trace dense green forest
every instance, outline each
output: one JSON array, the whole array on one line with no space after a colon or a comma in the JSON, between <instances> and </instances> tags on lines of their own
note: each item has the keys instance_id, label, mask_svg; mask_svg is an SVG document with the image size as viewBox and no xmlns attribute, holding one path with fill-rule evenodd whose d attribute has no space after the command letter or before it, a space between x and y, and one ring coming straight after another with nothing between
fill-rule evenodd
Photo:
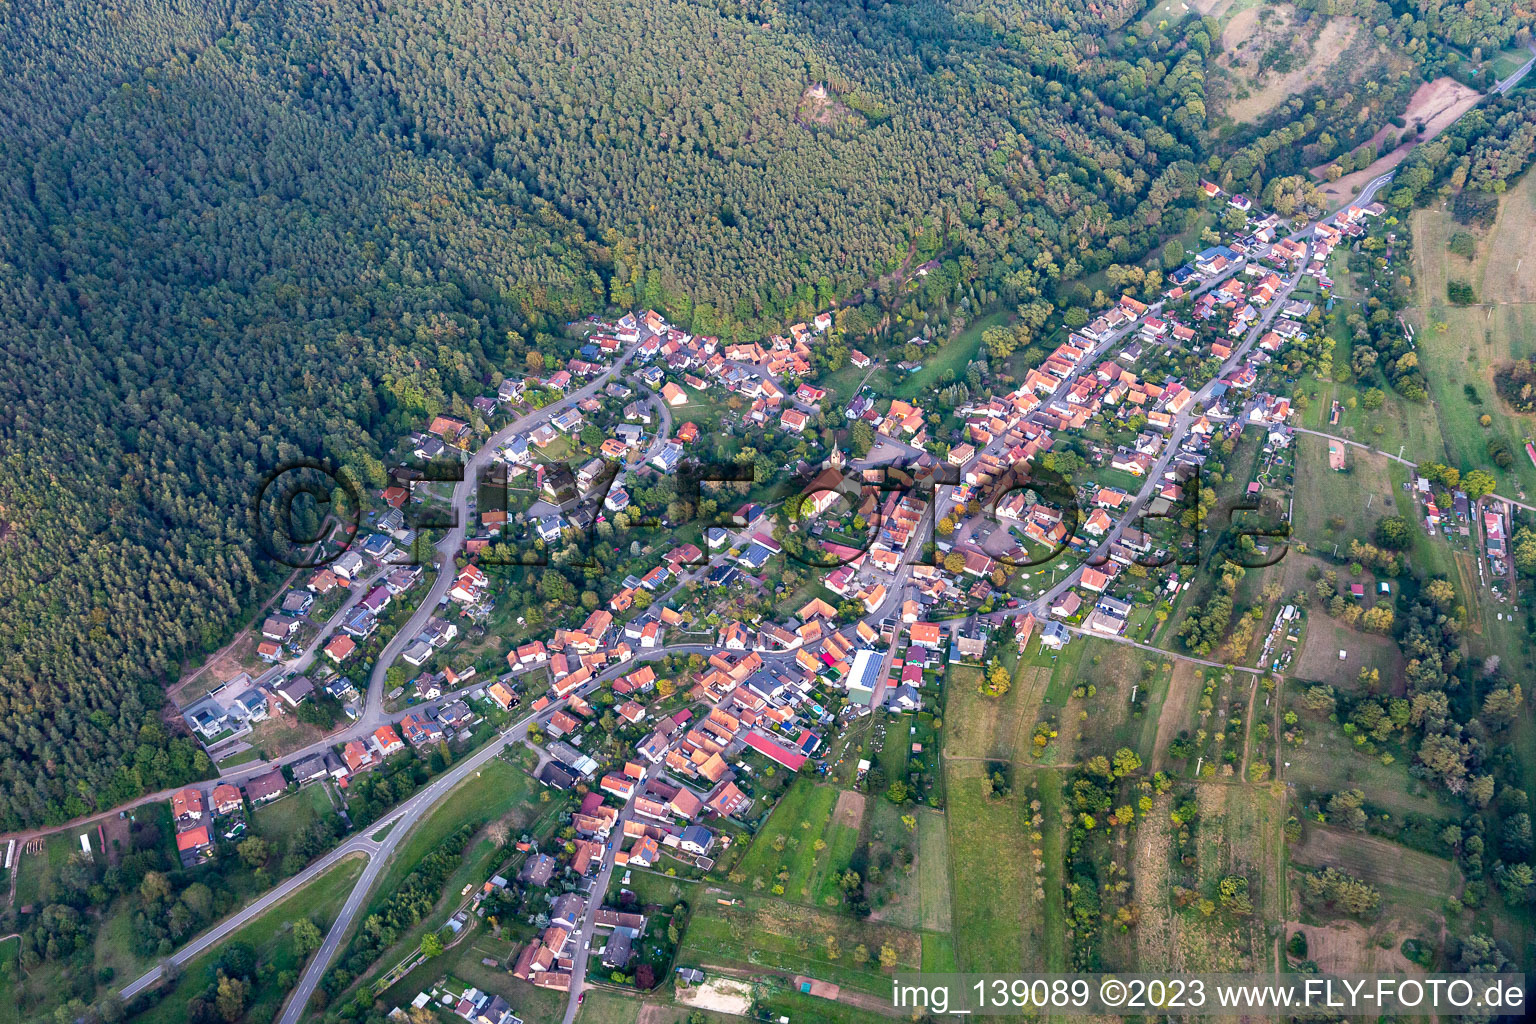
<instances>
[{"instance_id":1,"label":"dense green forest","mask_svg":"<svg viewBox=\"0 0 1536 1024\"><path fill-rule=\"evenodd\" d=\"M1296 152L1334 153L1368 136L1397 111L1383 97L1345 126L1347 106L1302 108L1218 148L1208 139L1203 77L1220 32L1196 15L1140 38L1125 30L1141 4L983 0L833 3L828 0L526 0L516 5L469 0L262 3L255 0L11 0L0 8L0 290L0 334L9 370L0 381L0 760L0 827L58 820L210 772L206 757L159 726L163 684L225 641L281 576L248 535L245 511L263 473L298 455L330 459L375 487L392 440L440 409L470 418L466 400L552 342L566 320L605 307L655 306L699 331L751 338L837 301L883 305L899 267L941 257L953 292L926 296L935 306L1028 304L1036 327L1057 308L1090 304L1089 276L1141 261L1192 220L1199 177L1289 193ZM1381 3L1377 22L1412 35L1415 27Z\"/></svg>"}]
</instances>

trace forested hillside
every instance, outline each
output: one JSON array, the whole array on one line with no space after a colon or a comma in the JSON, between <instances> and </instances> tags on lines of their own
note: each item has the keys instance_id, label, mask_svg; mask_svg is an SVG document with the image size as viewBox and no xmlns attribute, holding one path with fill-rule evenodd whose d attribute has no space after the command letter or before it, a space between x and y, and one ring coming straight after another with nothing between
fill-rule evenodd
<instances>
[{"instance_id":1,"label":"forested hillside","mask_svg":"<svg viewBox=\"0 0 1536 1024\"><path fill-rule=\"evenodd\" d=\"M1439 43L1465 48L1480 47L1491 52L1518 39L1522 45L1529 41L1532 23L1536 21L1536 9L1526 0L1390 0L1298 0L1297 6L1328 14L1354 15L1379 28L1378 37L1392 36L1402 42L1431 39Z\"/></svg>"},{"instance_id":2,"label":"forested hillside","mask_svg":"<svg viewBox=\"0 0 1536 1024\"><path fill-rule=\"evenodd\" d=\"M334 459L370 486L383 483L382 451L439 409L471 418L465 401L574 317L604 306L655 306L698 331L751 338L838 300L883 298L874 282L903 264L944 257L943 279L998 306L1031 302L1036 326L1057 307L1089 304L1084 277L1140 260L1189 223L1199 177L1224 172L1207 136L1203 72L1219 33L1197 15L1141 39L1124 32L1139 3L726 0L400 0L336 4L310 0L12 0L0 9L0 334L9 370L0 381L0 761L0 827L73 816L208 770L189 740L169 743L157 722L163 684L230 636L279 576L248 536L245 511L261 474L297 455ZM1244 143L1222 180L1265 187L1278 172L1267 161L1322 138L1330 118L1312 115ZM1367 138L1392 111L1379 104L1349 127Z\"/></svg>"}]
</instances>

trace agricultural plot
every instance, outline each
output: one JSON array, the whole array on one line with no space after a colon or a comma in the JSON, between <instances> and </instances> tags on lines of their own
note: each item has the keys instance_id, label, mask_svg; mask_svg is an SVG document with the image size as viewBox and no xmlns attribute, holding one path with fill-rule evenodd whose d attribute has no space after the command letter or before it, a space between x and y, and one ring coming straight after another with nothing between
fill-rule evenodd
<instances>
[{"instance_id":1,"label":"agricultural plot","mask_svg":"<svg viewBox=\"0 0 1536 1024\"><path fill-rule=\"evenodd\" d=\"M1162 750L1166 769L1177 776L1210 780L1235 778L1239 772L1245 744L1245 730L1254 678L1251 674L1211 669L1196 669L1194 683L1197 692L1181 691L1181 710L1192 707L1192 716L1177 722L1170 714L1159 738L1160 743L1167 729L1177 729Z\"/></svg>"},{"instance_id":2,"label":"agricultural plot","mask_svg":"<svg viewBox=\"0 0 1536 1024\"><path fill-rule=\"evenodd\" d=\"M989 756L1002 757L1011 741L1014 761L1061 766L1072 762L1080 748L1105 753L1126 745L1147 756L1151 751L1156 732L1156 716L1166 692L1171 659L1165 662L1152 653L1108 641L1079 637L1058 654L1032 648L1016 669L1014 688L1002 701L1021 695L1017 711L1028 716L1019 721L1004 719L1011 731L989 748ZM956 710L950 710L948 721L954 723Z\"/></svg>"},{"instance_id":3,"label":"agricultural plot","mask_svg":"<svg viewBox=\"0 0 1536 1024\"><path fill-rule=\"evenodd\" d=\"M899 808L885 800L873 801L868 821L869 865L879 870L878 881L872 872L867 890L873 887L871 919L932 933L943 933L946 938L952 926L949 869L949 848L946 817L942 812L924 808ZM911 829L902 819L909 816L914 820Z\"/></svg>"},{"instance_id":4,"label":"agricultural plot","mask_svg":"<svg viewBox=\"0 0 1536 1024\"><path fill-rule=\"evenodd\" d=\"M1369 544L1375 521L1386 515L1412 516L1412 510L1400 509L1385 456L1348 446L1345 471L1330 469L1330 444L1335 443L1316 436L1298 433L1294 438L1296 474L1293 509L1292 531L1294 538L1320 554L1331 555L1335 550L1347 554L1351 539Z\"/></svg>"},{"instance_id":5,"label":"agricultural plot","mask_svg":"<svg viewBox=\"0 0 1536 1024\"><path fill-rule=\"evenodd\" d=\"M1136 906L1141 913L1126 966L1141 970L1269 970L1273 962L1273 941L1267 933L1268 922L1276 919L1286 901L1281 830L1285 816L1282 790L1277 786L1239 786L1200 783L1157 798L1152 811L1139 819L1129 866ZM1243 878L1253 910L1248 914L1221 906L1219 886L1227 878ZM1183 827L1172 819L1176 808L1182 816L1197 812L1195 823ZM1198 901L1210 901L1203 910Z\"/></svg>"},{"instance_id":6,"label":"agricultural plot","mask_svg":"<svg viewBox=\"0 0 1536 1024\"><path fill-rule=\"evenodd\" d=\"M1130 874L1141 915L1135 930L1135 966L1145 971L1166 970L1172 967L1181 921L1175 911L1172 898L1173 844L1173 826L1170 818L1174 803L1171 793L1155 797L1152 811L1141 818L1134 834Z\"/></svg>"},{"instance_id":7,"label":"agricultural plot","mask_svg":"<svg viewBox=\"0 0 1536 1024\"><path fill-rule=\"evenodd\" d=\"M1447 899L1461 892L1462 874L1451 860L1414 850L1386 839L1325 825L1309 824L1304 831L1303 841L1291 850L1291 860L1297 865L1320 868L1333 867L1365 881L1379 889L1387 903L1432 910L1442 907Z\"/></svg>"},{"instance_id":8,"label":"agricultural plot","mask_svg":"<svg viewBox=\"0 0 1536 1024\"><path fill-rule=\"evenodd\" d=\"M861 921L771 899L747 897L730 907L707 903L695 909L678 955L685 962L730 966L758 965L795 974L803 974L860 991L878 994L889 992L889 977L877 961L881 948L888 945L896 954L898 970L918 971L922 961L922 938L917 932L871 921ZM868 959L859 958L861 945Z\"/></svg>"},{"instance_id":9,"label":"agricultural plot","mask_svg":"<svg viewBox=\"0 0 1536 1024\"><path fill-rule=\"evenodd\" d=\"M768 892L795 902L819 903L828 884L826 895L837 895L833 876L845 871L858 840L860 814L841 816L842 820L834 820L834 808L839 806L839 790L826 786L819 786L807 779L796 779L759 833L737 869L754 891Z\"/></svg>"},{"instance_id":10,"label":"agricultural plot","mask_svg":"<svg viewBox=\"0 0 1536 1024\"><path fill-rule=\"evenodd\" d=\"M1075 728L1074 745L1076 749L1106 754L1125 746L1137 751L1144 759L1150 755L1155 742L1158 718L1173 669L1173 659L1127 645L1087 638L1083 642L1083 657L1072 674L1057 668L1067 682L1076 681L1068 695L1066 717Z\"/></svg>"},{"instance_id":11,"label":"agricultural plot","mask_svg":"<svg viewBox=\"0 0 1536 1024\"><path fill-rule=\"evenodd\" d=\"M951 862L952 919L956 958L961 970L975 972L1043 969L1045 922L1043 900L1036 897L1031 850L1036 847L1027 824L1028 805L1019 789L1007 797L991 796L981 762L949 762L946 773L948 834Z\"/></svg>"},{"instance_id":12,"label":"agricultural plot","mask_svg":"<svg viewBox=\"0 0 1536 1024\"><path fill-rule=\"evenodd\" d=\"M1536 432L1536 416L1514 413L1497 398L1493 377L1497 366L1536 354L1536 257L1530 259L1529 226L1536 217L1536 176L1529 175L1502 197L1495 225L1485 232L1457 223L1447 207L1418 211L1413 215L1415 269L1418 286L1417 308L1407 312L1416 327L1421 361L1444 439L1445 461L1463 468L1481 467L1496 473L1501 492L1515 497L1536 491L1536 466L1520 456L1524 439ZM1489 456L1487 443L1498 438L1510 445L1516 456L1510 469L1498 469ZM1471 284L1477 304L1456 307L1447 301L1447 286L1452 280ZM1449 251L1449 239L1458 232L1477 238L1476 257L1470 260ZM1485 413L1490 418L1487 427L1480 422Z\"/></svg>"},{"instance_id":13,"label":"agricultural plot","mask_svg":"<svg viewBox=\"0 0 1536 1024\"><path fill-rule=\"evenodd\" d=\"M919 856L918 872L921 907L920 925L924 930L948 933L952 928L952 899L949 877L950 849L946 816L941 813L924 811L918 815Z\"/></svg>"},{"instance_id":14,"label":"agricultural plot","mask_svg":"<svg viewBox=\"0 0 1536 1024\"><path fill-rule=\"evenodd\" d=\"M1219 912L1207 917L1197 910L1181 912L1175 962L1190 968L1243 970L1266 968L1271 962L1271 940L1267 934L1267 922L1276 919L1285 903L1281 830L1286 816L1281 787L1228 786L1204 784L1195 787L1200 819L1195 831L1197 866L1191 887L1210 898L1224 878L1238 876L1245 878L1255 913L1247 917Z\"/></svg>"},{"instance_id":15,"label":"agricultural plot","mask_svg":"<svg viewBox=\"0 0 1536 1024\"><path fill-rule=\"evenodd\" d=\"M1204 685L1202 676L1194 663L1178 660L1174 665L1161 709L1155 720L1156 728L1151 767L1154 771L1166 769L1170 758L1169 747L1181 732L1189 732Z\"/></svg>"},{"instance_id":16,"label":"agricultural plot","mask_svg":"<svg viewBox=\"0 0 1536 1024\"><path fill-rule=\"evenodd\" d=\"M957 973L958 969L953 939L950 934L925 932L922 935L922 972L927 973Z\"/></svg>"}]
</instances>

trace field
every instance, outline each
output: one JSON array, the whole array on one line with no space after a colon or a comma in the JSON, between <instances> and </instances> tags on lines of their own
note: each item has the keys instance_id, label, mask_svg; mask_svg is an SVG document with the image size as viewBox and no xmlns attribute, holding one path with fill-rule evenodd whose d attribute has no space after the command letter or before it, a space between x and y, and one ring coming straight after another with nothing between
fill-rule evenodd
<instances>
[{"instance_id":1,"label":"field","mask_svg":"<svg viewBox=\"0 0 1536 1024\"><path fill-rule=\"evenodd\" d=\"M1011 316L1006 310L985 315L971 323L958 334L940 347L926 346L921 357L922 368L910 374L896 377L889 393L892 397L908 399L920 397L925 390L940 385L944 370L952 371L957 379L963 378L966 367L981 352L982 336L986 328L1006 324Z\"/></svg>"},{"instance_id":2,"label":"field","mask_svg":"<svg viewBox=\"0 0 1536 1024\"><path fill-rule=\"evenodd\" d=\"M1292 849L1292 859L1295 864L1316 867L1333 867L1369 882L1381 891L1385 900L1395 904L1431 909L1442 907L1448 897L1458 894L1461 888L1461 873L1450 860L1423 853L1381 838L1324 825L1308 824L1302 843Z\"/></svg>"},{"instance_id":3,"label":"field","mask_svg":"<svg viewBox=\"0 0 1536 1024\"><path fill-rule=\"evenodd\" d=\"M322 932L328 929L361 874L365 863L362 858L351 856L234 934L229 941L207 952L187 964L175 986L155 1006L131 1019L137 1024L175 1024L186 1019L187 1001L201 992L212 981L214 968L223 950L236 941L256 950L260 966L247 1016L256 1020L260 1014L270 1020L287 994L274 983L278 972L298 970L303 962L292 942L291 922L300 916L307 916L321 927Z\"/></svg>"},{"instance_id":4,"label":"field","mask_svg":"<svg viewBox=\"0 0 1536 1024\"><path fill-rule=\"evenodd\" d=\"M576 1018L577 1024L636 1024L643 1005L639 1000L613 992L599 990L588 993ZM648 1014L648 1020L653 1018Z\"/></svg>"},{"instance_id":5,"label":"field","mask_svg":"<svg viewBox=\"0 0 1536 1024\"><path fill-rule=\"evenodd\" d=\"M1195 791L1200 814L1196 842L1198 863L1192 888L1210 894L1221 879L1236 874L1246 877L1255 912L1251 918L1225 921L1219 913L1208 918L1187 910L1181 916L1173 962L1190 969L1219 970L1267 969L1271 964L1272 942L1266 933L1267 922L1276 919L1284 906L1281 829L1285 816L1282 788L1199 784Z\"/></svg>"},{"instance_id":6,"label":"field","mask_svg":"<svg viewBox=\"0 0 1536 1024\"><path fill-rule=\"evenodd\" d=\"M695 910L679 951L680 961L691 963L734 965L758 965L795 974L803 974L860 991L876 994L889 993L889 977L876 961L860 961L855 953L861 944L874 959L883 945L890 945L897 953L897 970L917 970L921 966L923 942L918 932L869 921L861 921L775 900L748 896L731 908L708 902Z\"/></svg>"},{"instance_id":7,"label":"field","mask_svg":"<svg viewBox=\"0 0 1536 1024\"><path fill-rule=\"evenodd\" d=\"M938 812L923 811L918 814L919 857L918 862L918 874L921 897L921 927L928 931L949 932L952 927L952 908L948 869L951 855L946 817Z\"/></svg>"},{"instance_id":8,"label":"field","mask_svg":"<svg viewBox=\"0 0 1536 1024\"><path fill-rule=\"evenodd\" d=\"M987 789L982 762L951 762L946 769L947 814L956 961L962 971L1010 971L1044 968L1042 956L1046 925L1043 901L1035 898L1027 802L1018 790L1006 797L993 797Z\"/></svg>"},{"instance_id":9,"label":"field","mask_svg":"<svg viewBox=\"0 0 1536 1024\"><path fill-rule=\"evenodd\" d=\"M1536 433L1536 417L1512 413L1499 402L1492 382L1495 367L1536 352L1536 258L1525 264L1529 251L1529 225L1536 220L1536 175L1528 174L1502 197L1498 217L1492 229L1484 231L1456 223L1448 209L1441 207L1418 211L1413 216L1415 267L1418 286L1417 307L1404 313L1418 329L1417 337L1448 462L1468 469L1475 465L1496 472L1502 493L1513 497L1536 492L1536 468L1519 454L1524 438ZM1498 436L1508 441L1517 454L1513 470L1505 471L1492 466L1485 449L1488 441ZM1455 307L1447 302L1447 281L1461 280L1471 284L1479 304ZM1476 257L1470 261L1448 251L1449 237L1461 231L1477 238ZM1492 418L1489 427L1480 426L1479 417L1486 413ZM1439 461L1439 451L1419 454Z\"/></svg>"},{"instance_id":10,"label":"field","mask_svg":"<svg viewBox=\"0 0 1536 1024\"><path fill-rule=\"evenodd\" d=\"M1285 807L1280 786L1258 787L1203 783L1178 794L1181 801L1192 797L1200 813L1192 835L1195 863L1192 867L1179 862L1169 812L1174 804L1172 795L1161 797L1136 830L1130 874L1142 918L1134 933L1134 962L1124 966L1141 970L1270 970L1274 944L1266 933L1268 922L1277 918L1286 902L1281 835ZM1231 916L1219 909L1207 917L1192 907L1178 908L1173 891L1178 885L1212 898L1221 879L1233 875L1245 877L1255 913L1250 917Z\"/></svg>"},{"instance_id":11,"label":"field","mask_svg":"<svg viewBox=\"0 0 1536 1024\"><path fill-rule=\"evenodd\" d=\"M286 849L288 839L315 821L336 813L328 792L328 782L304 786L296 793L284 796L274 802L255 808L253 815L256 832L273 844L279 855Z\"/></svg>"},{"instance_id":12,"label":"field","mask_svg":"<svg viewBox=\"0 0 1536 1024\"><path fill-rule=\"evenodd\" d=\"M797 778L782 798L736 870L747 876L747 884L757 891L769 891L793 901L821 904L827 895L838 895L834 877L846 870L859 834L861 815L855 814L851 823L833 818L834 807L839 806L839 791L833 787L817 785L807 778ZM818 842L825 844L821 850L815 849Z\"/></svg>"},{"instance_id":13,"label":"field","mask_svg":"<svg viewBox=\"0 0 1536 1024\"><path fill-rule=\"evenodd\" d=\"M1366 54L1373 45L1354 18L1335 17L1319 24L1320 19L1313 18L1305 26L1296 26L1296 9L1289 4L1263 3L1238 11L1226 24L1221 36L1224 53L1216 63L1233 97L1221 107L1224 114L1239 123L1257 120L1290 97L1349 71L1353 65L1340 59L1360 41ZM1273 71L1278 54L1284 54L1293 66L1288 71ZM1350 56L1357 60L1364 54Z\"/></svg>"},{"instance_id":14,"label":"field","mask_svg":"<svg viewBox=\"0 0 1536 1024\"><path fill-rule=\"evenodd\" d=\"M1194 721L1196 707L1202 692L1201 678L1195 664L1179 660L1175 664L1159 715L1155 717L1156 729L1153 752L1150 763L1154 771L1166 768L1168 744Z\"/></svg>"},{"instance_id":15,"label":"field","mask_svg":"<svg viewBox=\"0 0 1536 1024\"><path fill-rule=\"evenodd\" d=\"M1282 753L1288 764L1284 772L1285 781L1298 787L1298 795L1303 797L1357 787L1367 794L1370 801L1397 815L1417 813L1437 818L1455 818L1458 812L1452 806L1442 803L1434 791L1408 773L1406 760L1400 759L1388 766L1377 757L1359 751L1338 725L1303 710L1298 703L1303 684L1287 683L1287 707L1298 713L1304 738L1300 744L1285 744Z\"/></svg>"},{"instance_id":16,"label":"field","mask_svg":"<svg viewBox=\"0 0 1536 1024\"><path fill-rule=\"evenodd\" d=\"M431 814L416 825L399 848L380 881L373 910L390 893L394 891L421 859L447 836L469 821L494 821L522 806L528 820L543 809L541 802L529 799L531 780L524 772L503 758L493 758L473 777L461 782L446 799L440 801ZM540 795L549 791L540 789Z\"/></svg>"},{"instance_id":17,"label":"field","mask_svg":"<svg viewBox=\"0 0 1536 1024\"><path fill-rule=\"evenodd\" d=\"M46 891L49 878L68 862L69 858L80 851L78 835L89 833L94 847L97 843L95 829L73 829L51 835L41 840L42 848L40 853L23 852L19 844L17 854L18 862L12 867L16 874L16 896L15 903L18 908L36 904Z\"/></svg>"},{"instance_id":18,"label":"field","mask_svg":"<svg viewBox=\"0 0 1536 1024\"><path fill-rule=\"evenodd\" d=\"M978 670L960 667L950 670L946 709L946 792L955 955L960 969L967 971L1057 970L1067 967L1062 881L1064 836L1060 820L1062 769L1084 756L1130 746L1146 760L1152 756L1175 670L1173 662L1119 643L1076 637L1059 655L1033 649L1016 662L1012 689L1000 699L977 694ZM1011 793L993 796L987 774L1000 766L1011 775ZM1037 727L1056 732L1042 748L1034 742ZM1015 660L1011 651L1004 655L1004 664Z\"/></svg>"},{"instance_id":19,"label":"field","mask_svg":"<svg viewBox=\"0 0 1536 1024\"><path fill-rule=\"evenodd\" d=\"M1342 473L1329 467L1329 440L1299 432L1295 437L1295 483L1292 526L1293 536L1321 554L1331 554L1335 548L1347 552L1351 538L1368 544L1376 520L1385 515L1405 514L1412 519L1411 510L1400 509L1394 493L1387 457L1347 445L1347 468ZM1342 528L1332 528L1329 521L1341 521Z\"/></svg>"},{"instance_id":20,"label":"field","mask_svg":"<svg viewBox=\"0 0 1536 1024\"><path fill-rule=\"evenodd\" d=\"M1307 681L1322 682L1348 689L1352 689L1362 667L1377 668L1383 680L1401 680L1404 663L1401 651L1391 637L1357 631L1328 616L1316 603L1309 611L1301 651L1291 668L1292 674ZM1340 661L1339 650L1346 651L1346 657ZM1347 573L1341 573L1341 581L1347 577Z\"/></svg>"},{"instance_id":21,"label":"field","mask_svg":"<svg viewBox=\"0 0 1536 1024\"><path fill-rule=\"evenodd\" d=\"M1030 731L1050 677L1049 669L1025 661L1016 669L1013 687L1001 698L987 698L977 691L982 673L979 667L962 665L947 670L944 751L946 759L969 758L993 758L1009 761L1025 756Z\"/></svg>"},{"instance_id":22,"label":"field","mask_svg":"<svg viewBox=\"0 0 1536 1024\"><path fill-rule=\"evenodd\" d=\"M1297 384L1308 397L1308 407L1299 414L1298 425L1326 434L1360 442L1378 451L1394 455L1401 453L1411 461L1444 459L1443 444L1433 409L1427 405L1408 402L1390 390L1386 390L1384 403L1379 410L1366 411L1361 403L1364 386L1307 379ZM1335 400L1340 406L1339 422L1330 424L1330 411ZM1362 455L1361 449L1350 447L1349 456L1358 460ZM1335 351L1336 362L1347 358L1342 348ZM1336 312L1341 318L1349 315L1347 310L1336 306ZM1326 442L1323 442L1324 464L1326 468Z\"/></svg>"}]
</instances>

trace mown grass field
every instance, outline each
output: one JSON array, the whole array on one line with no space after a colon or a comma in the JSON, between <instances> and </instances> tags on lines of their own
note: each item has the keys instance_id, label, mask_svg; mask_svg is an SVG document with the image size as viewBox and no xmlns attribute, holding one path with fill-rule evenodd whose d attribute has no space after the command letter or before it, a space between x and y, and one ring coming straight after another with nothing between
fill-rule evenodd
<instances>
[{"instance_id":1,"label":"mown grass field","mask_svg":"<svg viewBox=\"0 0 1536 1024\"><path fill-rule=\"evenodd\" d=\"M576 1018L577 1024L635 1024L645 1003L628 995L602 990L594 990L587 993Z\"/></svg>"},{"instance_id":2,"label":"mown grass field","mask_svg":"<svg viewBox=\"0 0 1536 1024\"><path fill-rule=\"evenodd\" d=\"M408 834L381 878L371 909L376 909L379 903L395 890L420 860L460 826L471 821L489 822L498 819L519 807L524 807L529 821L545 807L540 797L550 791L540 788L538 796L531 796L532 780L519 768L499 756L487 762L476 775L464 780L421 821Z\"/></svg>"},{"instance_id":3,"label":"mown grass field","mask_svg":"<svg viewBox=\"0 0 1536 1024\"><path fill-rule=\"evenodd\" d=\"M42 850L39 854L24 853L18 844L17 863L13 863L13 869L16 873L16 906L21 907L37 903L46 891L48 882L52 875L66 864L71 856L80 851L79 836L86 833L90 836L93 848L99 845L95 828L66 830L46 837L42 840Z\"/></svg>"},{"instance_id":4,"label":"mown grass field","mask_svg":"<svg viewBox=\"0 0 1536 1024\"><path fill-rule=\"evenodd\" d=\"M335 815L336 811L327 792L327 784L317 783L303 787L297 792L256 808L253 814L255 831L277 849L279 857L286 850L288 840L317 820Z\"/></svg>"},{"instance_id":5,"label":"mown grass field","mask_svg":"<svg viewBox=\"0 0 1536 1024\"><path fill-rule=\"evenodd\" d=\"M896 377L889 392L892 397L906 399L920 397L925 390L939 384L945 370L953 371L957 379L962 377L967 366L981 350L982 336L987 328L1006 324L1011 316L1008 311L998 311L982 316L968 325L956 336L939 348L931 344L923 349L922 368L910 374Z\"/></svg>"},{"instance_id":6,"label":"mown grass field","mask_svg":"<svg viewBox=\"0 0 1536 1024\"><path fill-rule=\"evenodd\" d=\"M1391 637L1359 631L1329 617L1321 606L1314 605L1309 611L1301 652L1291 666L1291 672L1298 678L1314 682L1324 682L1345 689L1353 689L1361 668L1375 668L1384 680L1401 680L1404 661L1401 652ZM1347 653L1342 662L1337 655L1341 649ZM1341 582L1346 576L1341 572Z\"/></svg>"},{"instance_id":7,"label":"mown grass field","mask_svg":"<svg viewBox=\"0 0 1536 1024\"><path fill-rule=\"evenodd\" d=\"M1347 446L1348 467L1343 473L1329 468L1328 440L1299 432L1292 441L1295 448L1295 480L1292 527L1293 537L1320 555L1332 555L1335 549L1346 554L1352 539L1369 544L1376 521L1386 515L1405 514L1388 468L1389 460L1383 456ZM1331 525L1342 520L1342 528ZM1411 510L1406 510L1408 518L1412 518Z\"/></svg>"},{"instance_id":8,"label":"mown grass field","mask_svg":"<svg viewBox=\"0 0 1536 1024\"><path fill-rule=\"evenodd\" d=\"M951 761L946 770L947 809L954 945L960 970L971 972L1030 970L1043 967L1042 946L1046 929L1042 901L1036 899L1025 798L1017 789L1008 797L993 797L988 792L983 763Z\"/></svg>"},{"instance_id":9,"label":"mown grass field","mask_svg":"<svg viewBox=\"0 0 1536 1024\"><path fill-rule=\"evenodd\" d=\"M918 875L921 900L921 926L924 930L949 933L952 928L952 897L948 869L951 855L946 815L935 811L922 811L917 815L919 844Z\"/></svg>"}]
</instances>

